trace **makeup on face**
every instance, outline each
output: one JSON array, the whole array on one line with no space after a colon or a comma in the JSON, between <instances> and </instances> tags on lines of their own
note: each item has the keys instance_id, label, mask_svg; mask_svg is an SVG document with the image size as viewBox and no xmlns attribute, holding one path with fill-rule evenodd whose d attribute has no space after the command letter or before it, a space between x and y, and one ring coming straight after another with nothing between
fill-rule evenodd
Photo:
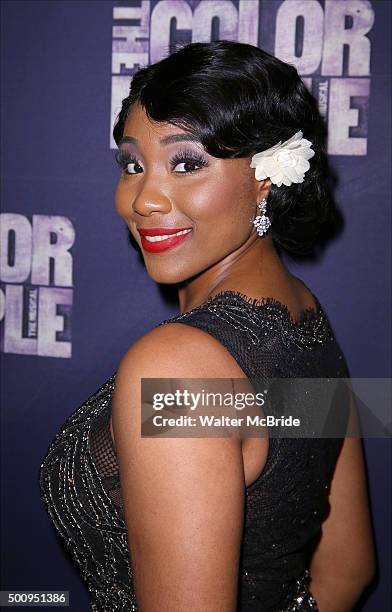
<instances>
[{"instance_id":1,"label":"makeup on face","mask_svg":"<svg viewBox=\"0 0 392 612\"><path fill-rule=\"evenodd\" d=\"M208 166L208 160L202 149L197 150L186 145L187 142L194 142L198 145L197 149L202 145L195 135L187 133L170 134L159 140L160 145L167 146L177 144L176 151L168 157L170 171L179 178L185 178L198 172L204 167ZM149 227L141 224L136 228L141 238L141 246L147 252L152 254L161 253L178 246L183 243L192 231L193 227ZM138 142L136 138L126 135L121 139L116 156L116 160L121 169L124 176L127 180L138 180L138 176L142 175L144 171L142 155L138 155Z\"/></svg>"},{"instance_id":2,"label":"makeup on face","mask_svg":"<svg viewBox=\"0 0 392 612\"><path fill-rule=\"evenodd\" d=\"M138 228L138 231L141 236L141 243L143 248L150 253L159 253L172 248L182 243L188 236L192 232L192 228L173 228L169 229L163 228L158 228L142 229Z\"/></svg>"},{"instance_id":3,"label":"makeup on face","mask_svg":"<svg viewBox=\"0 0 392 612\"><path fill-rule=\"evenodd\" d=\"M198 171L200 168L208 166L208 161L206 156L201 151L186 147L180 145L177 151L169 157L169 164L171 169L177 174L191 174ZM144 169L143 164L134 152L137 148L137 140L126 135L119 143L119 148L115 157L118 164L125 175L134 175L143 173ZM195 138L185 134L175 134L160 140L166 144L177 142L195 141ZM183 167L176 169L178 165Z\"/></svg>"},{"instance_id":4,"label":"makeup on face","mask_svg":"<svg viewBox=\"0 0 392 612\"><path fill-rule=\"evenodd\" d=\"M127 119L122 137L118 144L117 160L122 170L115 197L116 209L125 222L137 242L151 278L160 283L176 283L195 276L215 265L224 265L225 257L230 257L249 240L253 227L251 222L252 202L256 202L254 171L250 169L248 159L226 159L215 157L205 150L199 136L168 123L159 123L151 121L141 107L134 107Z\"/></svg>"}]
</instances>

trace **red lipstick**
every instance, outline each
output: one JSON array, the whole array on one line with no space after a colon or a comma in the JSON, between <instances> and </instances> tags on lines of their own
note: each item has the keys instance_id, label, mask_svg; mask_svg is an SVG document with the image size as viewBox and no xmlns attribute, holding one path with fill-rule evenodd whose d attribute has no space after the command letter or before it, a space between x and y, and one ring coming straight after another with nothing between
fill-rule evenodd
<instances>
[{"instance_id":1,"label":"red lipstick","mask_svg":"<svg viewBox=\"0 0 392 612\"><path fill-rule=\"evenodd\" d=\"M151 253L157 253L165 251L176 246L185 240L192 230L192 228L150 228L148 229L138 229L138 231L141 236L141 242L143 249ZM168 238L160 239L154 241L149 241L146 237L172 236ZM185 233L177 235L180 231Z\"/></svg>"}]
</instances>

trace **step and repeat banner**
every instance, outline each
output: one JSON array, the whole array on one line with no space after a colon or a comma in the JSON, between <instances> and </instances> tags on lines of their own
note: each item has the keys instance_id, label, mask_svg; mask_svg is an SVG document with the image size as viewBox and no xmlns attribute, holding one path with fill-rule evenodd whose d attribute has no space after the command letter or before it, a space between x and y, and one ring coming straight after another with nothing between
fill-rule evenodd
<instances>
[{"instance_id":1,"label":"step and repeat banner","mask_svg":"<svg viewBox=\"0 0 392 612\"><path fill-rule=\"evenodd\" d=\"M48 445L65 418L113 373L128 346L161 320L177 312L175 292L155 284L147 275L142 262L114 208L114 191L120 174L114 159L116 147L110 132L134 73L190 42L229 39L254 44L294 65L315 97L329 130L328 149L331 164L338 176L337 200L344 219L344 229L317 261L287 261L289 268L310 286L323 304L348 361L351 377L391 377L390 324L391 298L390 117L390 4L388 0L77 0L21 1L2 1L1 76L2 184L1 188L0 339L2 366L3 589L70 590L70 610L88 610L88 594L57 538L43 508L38 489L38 469ZM377 581L360 606L368 612L387 609L390 554L391 446L389 440L364 440L380 567Z\"/></svg>"}]
</instances>

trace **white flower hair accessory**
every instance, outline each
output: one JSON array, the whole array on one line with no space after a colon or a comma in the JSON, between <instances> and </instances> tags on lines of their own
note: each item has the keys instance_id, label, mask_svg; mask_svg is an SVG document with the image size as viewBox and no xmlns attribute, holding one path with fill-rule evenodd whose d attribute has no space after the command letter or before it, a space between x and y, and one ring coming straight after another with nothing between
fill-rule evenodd
<instances>
[{"instance_id":1,"label":"white flower hair accessory","mask_svg":"<svg viewBox=\"0 0 392 612\"><path fill-rule=\"evenodd\" d=\"M255 168L255 176L256 180L262 180L269 178L271 182L279 187L283 184L289 186L293 183L302 183L304 180L304 175L310 167L309 161L316 153L311 149L312 143L308 140L303 138L303 134L300 130L292 137L283 143L281 142L266 150L256 154L252 157L250 167Z\"/></svg>"}]
</instances>

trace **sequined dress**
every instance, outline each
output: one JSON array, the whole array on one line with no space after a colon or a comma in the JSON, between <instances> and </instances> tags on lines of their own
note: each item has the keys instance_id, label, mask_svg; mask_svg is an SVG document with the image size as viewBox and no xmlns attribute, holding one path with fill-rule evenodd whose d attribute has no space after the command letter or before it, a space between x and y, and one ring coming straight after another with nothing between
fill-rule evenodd
<instances>
[{"instance_id":1,"label":"sequined dress","mask_svg":"<svg viewBox=\"0 0 392 612\"><path fill-rule=\"evenodd\" d=\"M134 589L116 455L109 428L111 401L116 375L115 371L102 386L68 417L50 445L39 470L39 481L42 499L62 542L77 564L91 596L90 611L95 612L136 612L138 608ZM309 590L309 553L329 509L328 494L333 472L342 443L342 438L271 438L265 466L260 476L246 489L245 510L238 589L237 612L289 612L317 610L317 605ZM321 304L313 294L317 308L303 310L299 320L294 321L285 305L271 298L255 300L233 291L222 291L192 310L165 320L160 325L180 322L206 331L223 344L249 378L266 377L348 377L348 372L345 360Z\"/></svg>"}]
</instances>

